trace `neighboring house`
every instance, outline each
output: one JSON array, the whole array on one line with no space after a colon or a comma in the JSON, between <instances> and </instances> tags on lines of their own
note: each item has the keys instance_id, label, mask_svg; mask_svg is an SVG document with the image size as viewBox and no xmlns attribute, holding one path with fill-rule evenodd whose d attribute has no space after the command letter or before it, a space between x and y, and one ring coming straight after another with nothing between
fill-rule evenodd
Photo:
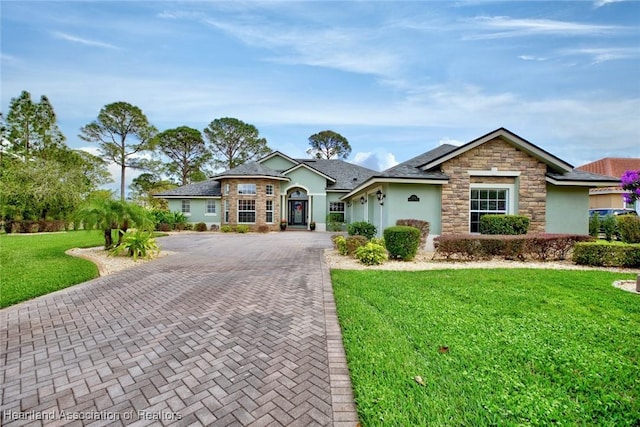
<instances>
[{"instance_id":1,"label":"neighboring house","mask_svg":"<svg viewBox=\"0 0 640 427\"><path fill-rule=\"evenodd\" d=\"M344 222L367 221L377 226L379 234L400 219L418 219L430 222L431 237L445 233L478 233L479 218L486 213L526 215L530 220L530 232L571 233L588 234L589 188L619 185L619 180L612 177L576 170L571 165L505 129L501 128L461 146L443 145L384 171L378 172L339 160L313 159L293 159L279 152L275 152L262 159L231 169L204 182L193 184L155 195L168 200L170 208L190 216L190 221L211 224L247 224L254 227L265 224L276 231L280 218L285 218L290 226L307 228L311 221L316 222L318 230L325 230L327 215L336 213Z\"/></svg>"},{"instance_id":2,"label":"neighboring house","mask_svg":"<svg viewBox=\"0 0 640 427\"><path fill-rule=\"evenodd\" d=\"M590 189L589 196L589 209L635 209L638 214L640 214L640 202L636 202L635 205L625 203L622 195L626 192L618 185L610 187L598 188ZM640 158L604 158L584 165L577 168L579 170L620 178L628 170L640 171Z\"/></svg>"}]
</instances>

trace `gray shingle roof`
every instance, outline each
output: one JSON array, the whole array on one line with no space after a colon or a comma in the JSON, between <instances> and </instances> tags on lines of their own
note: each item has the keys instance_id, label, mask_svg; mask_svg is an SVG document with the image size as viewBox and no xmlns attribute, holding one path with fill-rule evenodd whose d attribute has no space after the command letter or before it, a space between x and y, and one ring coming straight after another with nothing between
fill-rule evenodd
<instances>
[{"instance_id":1,"label":"gray shingle roof","mask_svg":"<svg viewBox=\"0 0 640 427\"><path fill-rule=\"evenodd\" d=\"M286 178L280 171L276 171L261 164L256 162L248 162L214 176L213 179L218 179L223 177L238 176L260 176L271 177Z\"/></svg>"},{"instance_id":2,"label":"gray shingle roof","mask_svg":"<svg viewBox=\"0 0 640 427\"><path fill-rule=\"evenodd\" d=\"M186 185L170 190L155 194L154 197L159 198L166 197L170 198L175 197L208 197L206 196L212 197L221 196L221 190L219 181L207 180Z\"/></svg>"},{"instance_id":3,"label":"gray shingle roof","mask_svg":"<svg viewBox=\"0 0 640 427\"><path fill-rule=\"evenodd\" d=\"M566 173L547 172L547 176L558 181L585 181L597 183L600 182L610 183L612 182L619 183L620 179L613 177L607 176L575 169L571 171Z\"/></svg>"},{"instance_id":4,"label":"gray shingle roof","mask_svg":"<svg viewBox=\"0 0 640 427\"><path fill-rule=\"evenodd\" d=\"M327 190L342 191L347 191L353 189L372 176L377 173L376 171L338 159L295 159L298 161L334 179L335 183L328 183Z\"/></svg>"},{"instance_id":5,"label":"gray shingle roof","mask_svg":"<svg viewBox=\"0 0 640 427\"><path fill-rule=\"evenodd\" d=\"M398 178L409 179L413 178L428 179L437 179L444 180L449 179L447 175L439 171L424 171L419 167L434 160L458 148L459 147L447 144L443 144L427 152L410 159L377 174L376 177L385 178Z\"/></svg>"}]
</instances>

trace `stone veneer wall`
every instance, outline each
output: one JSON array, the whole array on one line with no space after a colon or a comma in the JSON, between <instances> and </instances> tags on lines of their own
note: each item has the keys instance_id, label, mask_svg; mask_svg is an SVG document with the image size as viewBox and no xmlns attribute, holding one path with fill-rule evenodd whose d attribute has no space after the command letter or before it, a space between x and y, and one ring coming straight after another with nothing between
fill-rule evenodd
<instances>
[{"instance_id":1,"label":"stone veneer wall","mask_svg":"<svg viewBox=\"0 0 640 427\"><path fill-rule=\"evenodd\" d=\"M239 199L256 200L256 224L247 224L252 231L257 231L258 227L262 225L267 225L273 231L279 230L279 220L281 217L280 194L280 188L279 181L265 178L248 178L244 179L238 178L221 180L221 186L222 196L221 201L222 225L237 225L237 203ZM256 184L256 195L239 195L237 189L239 183ZM266 223L266 200L273 200L273 223ZM224 206L225 200L229 200L229 223L224 223ZM270 183L273 187L273 195L266 195L266 185ZM230 186L228 195L224 193L227 183Z\"/></svg>"},{"instance_id":2,"label":"stone veneer wall","mask_svg":"<svg viewBox=\"0 0 640 427\"><path fill-rule=\"evenodd\" d=\"M545 222L546 182L545 176L547 169L546 165L528 154L517 149L512 145L499 138L495 138L442 164L442 171L450 177L449 184L443 185L442 192L442 233L469 233L469 208L470 182L479 183L515 183L518 194L518 205L514 214L527 216L530 220L529 232L545 232ZM516 178L506 177L490 177L478 176L470 177L468 170L490 170L495 167L499 171L520 171L520 176Z\"/></svg>"}]
</instances>

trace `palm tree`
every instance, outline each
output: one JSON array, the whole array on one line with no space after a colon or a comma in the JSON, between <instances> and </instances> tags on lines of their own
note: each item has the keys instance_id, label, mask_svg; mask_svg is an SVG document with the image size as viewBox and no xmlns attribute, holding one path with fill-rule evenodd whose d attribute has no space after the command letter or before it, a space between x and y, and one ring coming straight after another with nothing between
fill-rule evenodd
<instances>
[{"instance_id":1,"label":"palm tree","mask_svg":"<svg viewBox=\"0 0 640 427\"><path fill-rule=\"evenodd\" d=\"M147 229L152 228L153 223L149 215L145 209L132 203L103 197L97 197L90 200L75 213L75 217L84 224L85 229L100 229L104 231L105 251L114 247L112 235L112 230L119 230L119 237L116 246L120 244L122 236L131 225L141 229Z\"/></svg>"}]
</instances>

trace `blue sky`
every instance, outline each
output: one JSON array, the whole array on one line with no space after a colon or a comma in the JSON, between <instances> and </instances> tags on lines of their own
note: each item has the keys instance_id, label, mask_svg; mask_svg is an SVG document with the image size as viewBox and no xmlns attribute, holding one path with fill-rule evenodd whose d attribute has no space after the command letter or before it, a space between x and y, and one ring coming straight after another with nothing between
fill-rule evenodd
<instances>
[{"instance_id":1,"label":"blue sky","mask_svg":"<svg viewBox=\"0 0 640 427\"><path fill-rule=\"evenodd\" d=\"M201 130L218 117L235 117L256 126L272 148L294 157L306 157L309 135L329 128L347 137L354 151L348 161L381 170L445 143L465 143L502 126L576 166L605 157L640 157L640 1L591 1L519 2L472 1L420 2L354 1L225 2L117 1L1 1L1 109L6 113L11 99L27 89L36 101L42 94L50 98L70 147L89 147L77 137L80 127L93 121L104 105L121 100L139 106L159 130L185 125Z\"/></svg>"}]
</instances>

